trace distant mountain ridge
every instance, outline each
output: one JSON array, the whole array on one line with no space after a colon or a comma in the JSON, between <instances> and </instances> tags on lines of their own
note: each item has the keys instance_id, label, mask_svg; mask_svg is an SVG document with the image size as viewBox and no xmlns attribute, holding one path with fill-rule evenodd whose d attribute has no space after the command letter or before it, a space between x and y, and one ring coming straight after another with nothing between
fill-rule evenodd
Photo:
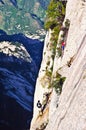
<instances>
[{"instance_id":1,"label":"distant mountain ridge","mask_svg":"<svg viewBox=\"0 0 86 130\"><path fill-rule=\"evenodd\" d=\"M3 130L7 128L10 130L25 130L29 127L32 116L33 110L33 101L35 86L36 80L38 73L42 57L43 44L44 43L36 39L31 39L27 37L24 34L20 33L22 34L7 35L5 31L1 30L0 31L0 130Z\"/></svg>"},{"instance_id":2,"label":"distant mountain ridge","mask_svg":"<svg viewBox=\"0 0 86 130\"><path fill-rule=\"evenodd\" d=\"M37 39L32 39L25 36L24 34L20 33L11 35L7 35L5 31L1 30L0 31L0 42L7 41L16 43L14 42L17 42L22 43L28 52L31 56L33 60L34 60L38 67L39 69L40 63L40 59L38 58L40 54L41 58L42 57L42 53L43 47L44 46L43 42L42 42Z\"/></svg>"}]
</instances>

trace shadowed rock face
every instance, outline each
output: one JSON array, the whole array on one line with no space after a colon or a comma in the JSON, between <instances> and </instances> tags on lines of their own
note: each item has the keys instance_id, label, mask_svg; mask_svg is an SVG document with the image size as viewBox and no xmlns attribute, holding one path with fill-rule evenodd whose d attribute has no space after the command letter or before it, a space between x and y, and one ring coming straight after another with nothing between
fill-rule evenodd
<instances>
[{"instance_id":1,"label":"shadowed rock face","mask_svg":"<svg viewBox=\"0 0 86 130\"><path fill-rule=\"evenodd\" d=\"M36 80L38 73L42 56L43 43L37 40L35 40L29 39L22 34L8 35L6 35L6 33L2 31L1 37L0 48L0 130L6 130L4 129L15 130L25 130L29 129L30 123L32 117L33 111L33 101L35 86Z\"/></svg>"},{"instance_id":2,"label":"shadowed rock face","mask_svg":"<svg viewBox=\"0 0 86 130\"><path fill-rule=\"evenodd\" d=\"M16 130L20 129L25 130L23 129L29 128L30 121L32 117L33 99L34 87L37 73L35 70L35 65L32 63L27 62L22 59L17 58L13 56L8 56L2 53L0 53L0 129L4 130L4 127L6 130L6 125L9 129L10 130Z\"/></svg>"}]
</instances>

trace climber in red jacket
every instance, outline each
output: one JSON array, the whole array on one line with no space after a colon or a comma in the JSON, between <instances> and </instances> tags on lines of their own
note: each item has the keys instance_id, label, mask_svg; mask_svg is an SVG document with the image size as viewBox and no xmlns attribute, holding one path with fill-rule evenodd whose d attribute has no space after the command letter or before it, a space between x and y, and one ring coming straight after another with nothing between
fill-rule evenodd
<instances>
[{"instance_id":1,"label":"climber in red jacket","mask_svg":"<svg viewBox=\"0 0 86 130\"><path fill-rule=\"evenodd\" d=\"M64 40L61 45L62 51L62 57L64 53L65 44Z\"/></svg>"},{"instance_id":2,"label":"climber in red jacket","mask_svg":"<svg viewBox=\"0 0 86 130\"><path fill-rule=\"evenodd\" d=\"M65 46L65 42L63 40L62 45L62 50L64 50Z\"/></svg>"}]
</instances>

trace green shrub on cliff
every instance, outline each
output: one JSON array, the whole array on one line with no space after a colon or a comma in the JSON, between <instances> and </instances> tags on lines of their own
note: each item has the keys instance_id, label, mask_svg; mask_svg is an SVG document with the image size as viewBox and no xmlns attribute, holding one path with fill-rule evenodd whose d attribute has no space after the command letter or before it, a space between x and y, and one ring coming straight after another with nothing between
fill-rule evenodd
<instances>
[{"instance_id":1,"label":"green shrub on cliff","mask_svg":"<svg viewBox=\"0 0 86 130\"><path fill-rule=\"evenodd\" d=\"M55 88L56 92L60 94L62 91L62 87L64 82L66 78L61 76L59 73L56 73L56 75L53 79L52 82L51 87Z\"/></svg>"},{"instance_id":2,"label":"green shrub on cliff","mask_svg":"<svg viewBox=\"0 0 86 130\"><path fill-rule=\"evenodd\" d=\"M61 26L65 15L65 12L66 2L62 1L52 0L51 1L49 5L46 14L47 12L47 17L45 23L45 29L48 30L49 28L54 29L54 27L59 26Z\"/></svg>"},{"instance_id":3,"label":"green shrub on cliff","mask_svg":"<svg viewBox=\"0 0 86 130\"><path fill-rule=\"evenodd\" d=\"M55 56L57 41L58 41L58 37L60 30L62 26L62 25L65 15L66 2L64 1L51 0L50 4L49 5L46 14L47 12L47 16L45 22L45 29L48 30L49 30L49 27L52 31L51 41L52 45L51 43L51 48L53 51L53 56ZM60 53L59 55L61 55Z\"/></svg>"}]
</instances>

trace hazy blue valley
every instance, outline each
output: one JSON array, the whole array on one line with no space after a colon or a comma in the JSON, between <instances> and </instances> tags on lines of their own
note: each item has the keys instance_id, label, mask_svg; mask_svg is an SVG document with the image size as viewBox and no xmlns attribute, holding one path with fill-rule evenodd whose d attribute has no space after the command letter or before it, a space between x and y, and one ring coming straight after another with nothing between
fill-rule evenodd
<instances>
[{"instance_id":1,"label":"hazy blue valley","mask_svg":"<svg viewBox=\"0 0 86 130\"><path fill-rule=\"evenodd\" d=\"M50 0L20 0L0 0L0 130L25 130L29 129L30 122L33 114L33 102L35 86L36 81L40 66L40 65L42 58L42 53L44 44L43 40L45 36L44 23L45 16L45 12L49 3Z\"/></svg>"}]
</instances>

